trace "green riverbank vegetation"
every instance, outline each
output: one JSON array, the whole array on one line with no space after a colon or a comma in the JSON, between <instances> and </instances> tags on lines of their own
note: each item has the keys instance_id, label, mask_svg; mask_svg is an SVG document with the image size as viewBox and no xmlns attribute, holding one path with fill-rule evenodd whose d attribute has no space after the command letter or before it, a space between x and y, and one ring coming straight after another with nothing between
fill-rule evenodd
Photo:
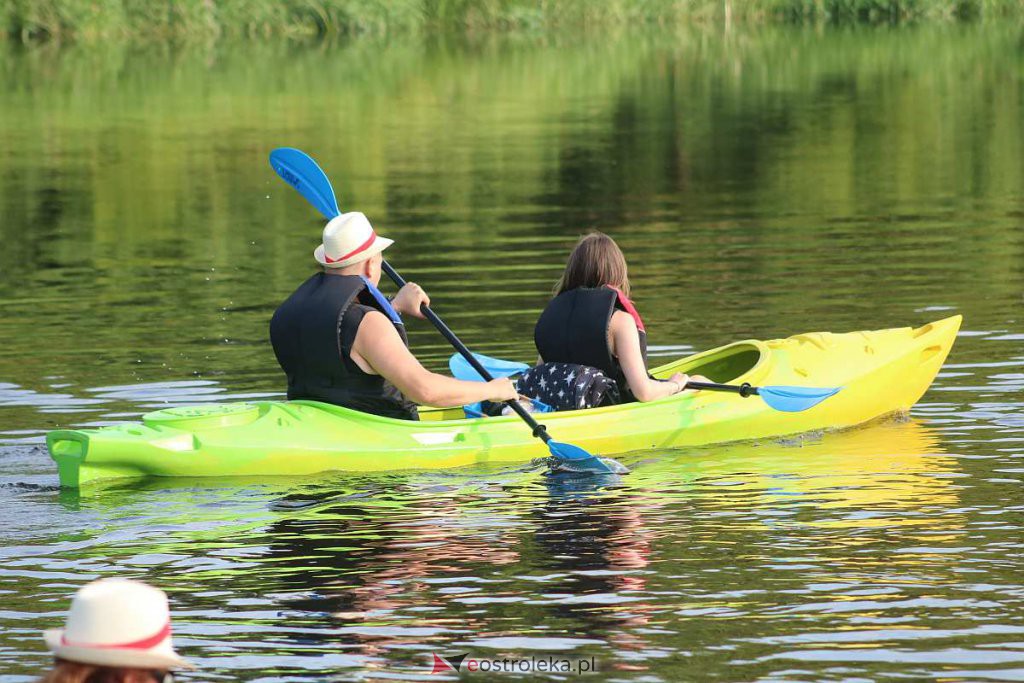
<instances>
[{"instance_id":1,"label":"green riverbank vegetation","mask_svg":"<svg viewBox=\"0 0 1024 683\"><path fill-rule=\"evenodd\" d=\"M16 40L137 38L142 39L209 39L224 36L293 36L447 30L463 31L552 29L682 22L785 22L830 23L853 22L885 23L929 19L964 20L1024 16L1024 0L386 0L121 0L0 0L0 23L3 35Z\"/></svg>"}]
</instances>

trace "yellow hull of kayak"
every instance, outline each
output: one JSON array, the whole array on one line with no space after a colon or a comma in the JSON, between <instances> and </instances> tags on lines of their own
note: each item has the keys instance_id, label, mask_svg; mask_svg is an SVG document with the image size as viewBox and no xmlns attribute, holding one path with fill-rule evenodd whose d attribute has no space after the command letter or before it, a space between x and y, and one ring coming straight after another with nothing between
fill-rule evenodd
<instances>
[{"instance_id":1,"label":"yellow hull of kayak","mask_svg":"<svg viewBox=\"0 0 1024 683\"><path fill-rule=\"evenodd\" d=\"M547 449L516 416L467 420L460 409L424 409L421 422L395 420L310 401L212 405L169 409L145 415L141 423L94 429L51 431L46 444L58 467L62 487L77 487L92 481L116 477L241 476L302 475L328 471L362 472L451 468L486 462L522 462L547 456ZM954 343L962 318L955 316L920 327L840 334L812 333L771 341L746 340L691 356L654 369L652 375L665 378L676 372L702 374L718 382L843 388L839 393L805 412L783 413L770 408L758 398L715 392L689 392L657 401L543 415L543 421L554 438L605 455L645 449L660 449L784 436L815 430L849 427L912 407L929 387Z\"/></svg>"}]
</instances>

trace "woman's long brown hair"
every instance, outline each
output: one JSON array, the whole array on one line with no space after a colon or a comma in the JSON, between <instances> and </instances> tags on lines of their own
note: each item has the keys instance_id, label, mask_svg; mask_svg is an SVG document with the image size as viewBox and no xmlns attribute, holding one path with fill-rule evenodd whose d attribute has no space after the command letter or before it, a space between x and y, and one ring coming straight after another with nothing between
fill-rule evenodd
<instances>
[{"instance_id":1,"label":"woman's long brown hair","mask_svg":"<svg viewBox=\"0 0 1024 683\"><path fill-rule=\"evenodd\" d=\"M565 269L554 289L554 296L579 287L595 288L605 285L610 285L619 289L629 298L630 292L626 261L622 251L611 237L599 231L594 231L581 237L571 252Z\"/></svg>"},{"instance_id":2,"label":"woman's long brown hair","mask_svg":"<svg viewBox=\"0 0 1024 683\"><path fill-rule=\"evenodd\" d=\"M38 683L135 683L153 681L153 674L147 670L131 668L99 666L57 659L52 670L39 679Z\"/></svg>"}]
</instances>

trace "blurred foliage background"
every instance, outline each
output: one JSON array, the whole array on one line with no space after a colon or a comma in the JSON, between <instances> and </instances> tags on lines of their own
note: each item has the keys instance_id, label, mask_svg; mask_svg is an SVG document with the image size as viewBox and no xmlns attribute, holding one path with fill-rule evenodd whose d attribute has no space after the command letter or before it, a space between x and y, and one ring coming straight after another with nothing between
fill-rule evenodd
<instances>
[{"instance_id":1,"label":"blurred foliage background","mask_svg":"<svg viewBox=\"0 0 1024 683\"><path fill-rule=\"evenodd\" d=\"M961 20L982 18L1019 17L1024 13L1024 0L481 0L239 0L4 0L0 0L0 21L7 35L23 40L73 37L88 40L113 37L202 40L226 36L315 35L425 31L440 29L466 30L552 29L694 22L895 22L937 18Z\"/></svg>"}]
</instances>

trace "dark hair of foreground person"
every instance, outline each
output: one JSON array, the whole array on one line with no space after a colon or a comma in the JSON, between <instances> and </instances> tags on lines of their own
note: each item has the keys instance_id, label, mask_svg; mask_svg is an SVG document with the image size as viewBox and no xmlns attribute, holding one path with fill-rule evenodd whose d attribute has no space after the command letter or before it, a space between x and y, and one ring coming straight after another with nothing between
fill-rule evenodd
<instances>
[{"instance_id":1,"label":"dark hair of foreground person","mask_svg":"<svg viewBox=\"0 0 1024 683\"><path fill-rule=\"evenodd\" d=\"M39 683L170 683L174 681L173 674L163 671L132 668L103 666L74 662L57 658L51 670L39 679Z\"/></svg>"}]
</instances>

